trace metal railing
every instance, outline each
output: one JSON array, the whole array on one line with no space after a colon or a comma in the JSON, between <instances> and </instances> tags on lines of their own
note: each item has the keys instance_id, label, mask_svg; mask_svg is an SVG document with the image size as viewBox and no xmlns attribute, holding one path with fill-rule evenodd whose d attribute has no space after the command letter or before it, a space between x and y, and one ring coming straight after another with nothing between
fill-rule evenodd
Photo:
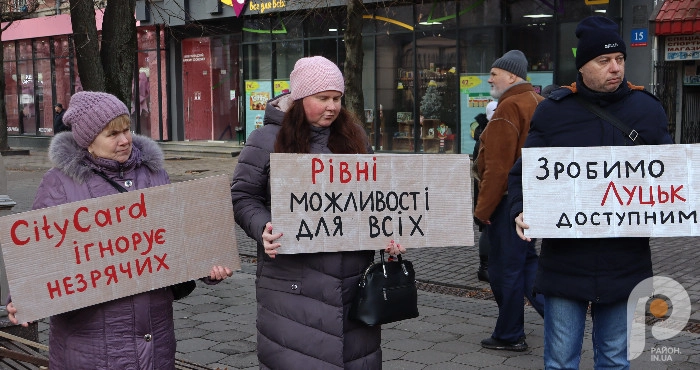
<instances>
[{"instance_id":1,"label":"metal railing","mask_svg":"<svg viewBox=\"0 0 700 370\"><path fill-rule=\"evenodd\" d=\"M663 107L667 114L669 124L668 128L669 132L676 143L679 143L678 138L676 138L676 127L677 121L676 117L677 105L677 95L676 91L677 77L677 68L674 63L664 62L658 62L655 66L656 78L657 84L656 84L654 93L660 100Z\"/></svg>"}]
</instances>

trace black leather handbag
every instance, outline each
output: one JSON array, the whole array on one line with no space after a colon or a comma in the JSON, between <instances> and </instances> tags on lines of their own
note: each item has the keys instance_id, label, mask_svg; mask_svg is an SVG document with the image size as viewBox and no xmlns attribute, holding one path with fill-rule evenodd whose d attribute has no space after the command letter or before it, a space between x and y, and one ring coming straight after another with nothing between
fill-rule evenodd
<instances>
[{"instance_id":1,"label":"black leather handbag","mask_svg":"<svg viewBox=\"0 0 700 370\"><path fill-rule=\"evenodd\" d=\"M360 279L358 292L350 311L350 317L371 326L384 324L417 317L419 316L417 304L417 290L415 280L415 273L411 262L398 255L398 260L393 262L385 262L384 250L380 250L381 261L372 263L365 271Z\"/></svg>"}]
</instances>

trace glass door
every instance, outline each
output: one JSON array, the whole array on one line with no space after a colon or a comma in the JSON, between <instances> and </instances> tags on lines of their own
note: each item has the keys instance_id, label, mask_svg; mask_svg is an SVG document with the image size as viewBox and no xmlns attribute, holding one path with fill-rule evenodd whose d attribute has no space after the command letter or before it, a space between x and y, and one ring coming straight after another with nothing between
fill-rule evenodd
<instances>
[{"instance_id":1,"label":"glass door","mask_svg":"<svg viewBox=\"0 0 700 370\"><path fill-rule=\"evenodd\" d=\"M185 140L214 140L214 135L212 121L212 83L210 38L200 38L186 39L182 41L183 83L183 109Z\"/></svg>"}]
</instances>

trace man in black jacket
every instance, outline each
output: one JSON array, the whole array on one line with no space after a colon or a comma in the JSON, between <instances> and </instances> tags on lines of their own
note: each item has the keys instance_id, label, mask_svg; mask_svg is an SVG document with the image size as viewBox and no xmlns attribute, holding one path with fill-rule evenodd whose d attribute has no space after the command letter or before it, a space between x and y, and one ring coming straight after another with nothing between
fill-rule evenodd
<instances>
[{"instance_id":1,"label":"man in black jacket","mask_svg":"<svg viewBox=\"0 0 700 370\"><path fill-rule=\"evenodd\" d=\"M593 367L597 369L630 369L627 353L627 305L630 294L638 283L653 275L649 237L596 238L592 235L588 238L542 238L539 264L534 287L536 293L544 296L544 369L572 369L580 367L580 359L587 314L590 309L592 321L593 343L596 353ZM575 33L579 40L575 61L578 72L576 83L553 91L537 108L533 116L524 148L545 147L586 147L635 145L627 134L583 106L579 99L599 107L637 131L647 145L671 144L666 115L658 99L637 86L628 83L625 77L626 47L618 32L618 25L612 20L597 15L580 21ZM522 162L518 160L510 173L508 190L512 216L515 220L517 233L523 240L529 240L522 232L528 227L523 218Z\"/></svg>"},{"instance_id":2,"label":"man in black jacket","mask_svg":"<svg viewBox=\"0 0 700 370\"><path fill-rule=\"evenodd\" d=\"M54 135L64 131L71 131L71 128L63 123L63 116L65 112L61 103L57 103L54 107L55 112L53 125Z\"/></svg>"}]
</instances>

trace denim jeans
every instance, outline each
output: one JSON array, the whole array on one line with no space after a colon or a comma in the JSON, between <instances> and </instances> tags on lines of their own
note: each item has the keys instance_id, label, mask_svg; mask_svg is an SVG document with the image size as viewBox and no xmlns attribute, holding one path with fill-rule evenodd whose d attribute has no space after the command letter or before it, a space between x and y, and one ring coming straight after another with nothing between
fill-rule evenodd
<instances>
[{"instance_id":1,"label":"denim jeans","mask_svg":"<svg viewBox=\"0 0 700 370\"><path fill-rule=\"evenodd\" d=\"M579 369L586 317L589 302L550 296L544 296L545 313L544 322L544 361L545 369ZM629 369L629 362L627 358L627 302L623 300L619 302L610 304L591 304L592 328L592 338L594 353L594 369Z\"/></svg>"},{"instance_id":2,"label":"denim jeans","mask_svg":"<svg viewBox=\"0 0 700 370\"><path fill-rule=\"evenodd\" d=\"M543 312L543 297L539 295L533 296L533 288L538 265L538 256L536 252L534 241L530 242L523 241L517 236L513 219L509 216L507 196L503 198L491 216L491 224L486 227L490 244L489 257L489 278L491 287L499 309L499 313L492 337L501 341L514 342L525 336L524 329L524 308L523 297L527 298L541 316Z\"/></svg>"}]
</instances>

